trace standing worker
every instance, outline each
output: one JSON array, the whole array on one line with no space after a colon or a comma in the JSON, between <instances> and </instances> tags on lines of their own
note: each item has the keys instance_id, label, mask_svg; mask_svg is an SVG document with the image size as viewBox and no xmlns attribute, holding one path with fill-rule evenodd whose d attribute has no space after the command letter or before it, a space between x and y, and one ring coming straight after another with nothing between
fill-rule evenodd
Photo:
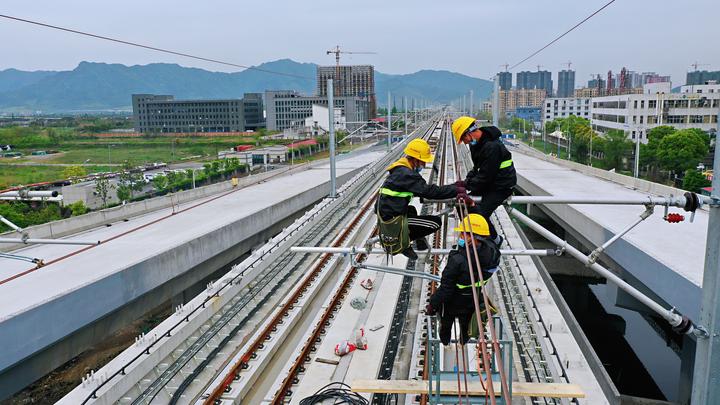
<instances>
[{"instance_id":1,"label":"standing worker","mask_svg":"<svg viewBox=\"0 0 720 405\"><path fill-rule=\"evenodd\" d=\"M441 220L439 216L429 215L418 215L416 207L409 205L411 199L415 196L428 199L436 199L440 200L456 197L472 204L472 199L468 196L464 187L453 184L443 186L429 185L420 174L425 165L434 159L428 143L420 138L410 141L404 150L405 156L393 163L387 168L388 176L379 191L379 197L376 205L380 242L387 253L393 255L400 253L411 259L417 259L417 255L410 245L410 241L415 241L417 250L428 250L428 245L424 237L440 229L441 225Z\"/></svg>"},{"instance_id":2,"label":"standing worker","mask_svg":"<svg viewBox=\"0 0 720 405\"><path fill-rule=\"evenodd\" d=\"M450 344L451 332L455 319L458 319L460 326L460 343L465 344L469 338L469 330L470 322L475 311L475 304L472 289L472 280L470 276L470 271L474 271L475 287L480 289L498 269L500 258L500 251L495 243L487 239L489 235L489 226L484 217L478 214L469 214L460 226L454 230L460 232L457 247L449 253L447 263L442 273L440 286L430 298L430 302L426 307L426 314L431 316L440 311L440 329L439 334L441 342L445 345ZM479 304L480 308L484 308L484 302L480 291L478 291ZM475 258L475 252L479 260L480 269L476 269ZM470 238L474 238L475 251L473 251L473 242ZM468 251L472 263L468 263Z\"/></svg>"},{"instance_id":3,"label":"standing worker","mask_svg":"<svg viewBox=\"0 0 720 405\"><path fill-rule=\"evenodd\" d=\"M464 116L455 120L452 125L452 130L456 143L469 144L473 165L473 169L468 173L465 181L459 183L467 188L472 195L481 197L481 201L468 211L472 213L477 213L485 217L489 225L491 239L500 245L503 239L498 235L491 221L491 215L512 193L517 181L516 173L513 163L511 154L501 140L501 131L495 126L482 126L472 117Z\"/></svg>"}]
</instances>

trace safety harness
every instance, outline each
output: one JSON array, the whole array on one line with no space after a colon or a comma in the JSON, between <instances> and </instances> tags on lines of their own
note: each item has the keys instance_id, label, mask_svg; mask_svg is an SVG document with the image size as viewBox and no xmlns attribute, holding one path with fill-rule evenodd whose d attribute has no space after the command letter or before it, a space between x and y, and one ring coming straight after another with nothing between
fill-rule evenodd
<instances>
[{"instance_id":1,"label":"safety harness","mask_svg":"<svg viewBox=\"0 0 720 405\"><path fill-rule=\"evenodd\" d=\"M400 253L410 246L409 232L407 215L398 215L386 221L382 219L379 210L379 200L376 208L377 224L379 233L380 243L383 248L388 255L395 255ZM392 190L388 188L382 187L378 190L379 195L384 195L392 197L406 198L410 199L414 196L412 192ZM396 167L401 166L409 167L409 162L404 157L389 166L386 170L390 170Z\"/></svg>"}]
</instances>

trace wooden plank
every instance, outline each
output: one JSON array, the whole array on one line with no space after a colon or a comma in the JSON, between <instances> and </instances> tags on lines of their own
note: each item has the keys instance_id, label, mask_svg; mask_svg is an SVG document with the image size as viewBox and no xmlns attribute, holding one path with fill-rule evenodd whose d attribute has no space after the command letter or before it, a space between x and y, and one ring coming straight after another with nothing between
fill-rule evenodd
<instances>
[{"instance_id":1,"label":"wooden plank","mask_svg":"<svg viewBox=\"0 0 720 405\"><path fill-rule=\"evenodd\" d=\"M512 395L520 397L574 398L584 398L585 395L580 386L575 384L555 383L542 383L512 382ZM351 385L352 391L366 393L423 394L428 392L428 381L422 380L356 380ZM445 380L440 382L440 394L445 395L458 395L457 381ZM486 393L479 381L468 381L468 395L477 396L484 396ZM496 396L501 396L501 387L499 382L494 382L494 391Z\"/></svg>"}]
</instances>

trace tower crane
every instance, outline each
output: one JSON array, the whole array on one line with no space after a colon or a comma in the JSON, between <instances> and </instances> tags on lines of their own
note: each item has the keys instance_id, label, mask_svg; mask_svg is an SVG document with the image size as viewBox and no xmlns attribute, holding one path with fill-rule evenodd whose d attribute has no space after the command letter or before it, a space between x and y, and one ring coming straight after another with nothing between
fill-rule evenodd
<instances>
[{"instance_id":1,"label":"tower crane","mask_svg":"<svg viewBox=\"0 0 720 405\"><path fill-rule=\"evenodd\" d=\"M690 65L690 66L694 68L694 71L698 71L698 67L701 66L709 66L709 64L704 64L698 63L696 60L696 62Z\"/></svg>"}]
</instances>

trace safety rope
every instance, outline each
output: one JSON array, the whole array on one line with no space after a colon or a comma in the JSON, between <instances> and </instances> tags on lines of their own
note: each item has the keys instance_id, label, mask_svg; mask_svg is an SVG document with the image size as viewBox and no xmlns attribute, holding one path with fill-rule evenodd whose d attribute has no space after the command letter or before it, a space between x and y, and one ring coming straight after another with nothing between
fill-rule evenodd
<instances>
[{"instance_id":1,"label":"safety rope","mask_svg":"<svg viewBox=\"0 0 720 405\"><path fill-rule=\"evenodd\" d=\"M466 253L468 261L471 281L474 304L478 325L480 350L482 357L484 371L488 381L487 388L485 389L486 399L489 397L492 404L496 405L494 390L494 385L492 381L489 357L487 350L487 341L485 337L485 330L481 315L479 300L474 271L472 269L470 249L466 249ZM492 319L489 315L488 329L490 333L492 350L494 352L500 374L502 395L506 404L511 405L512 397L510 394L499 343ZM458 212L459 216L458 220L462 223L469 214L469 209L463 200L458 203ZM481 270L475 239L471 237L471 244L477 270ZM455 154L455 169L457 180L461 180L456 145L453 143ZM484 284L480 287L486 309L490 307L489 298ZM481 381L482 381L482 373L479 373Z\"/></svg>"}]
</instances>

